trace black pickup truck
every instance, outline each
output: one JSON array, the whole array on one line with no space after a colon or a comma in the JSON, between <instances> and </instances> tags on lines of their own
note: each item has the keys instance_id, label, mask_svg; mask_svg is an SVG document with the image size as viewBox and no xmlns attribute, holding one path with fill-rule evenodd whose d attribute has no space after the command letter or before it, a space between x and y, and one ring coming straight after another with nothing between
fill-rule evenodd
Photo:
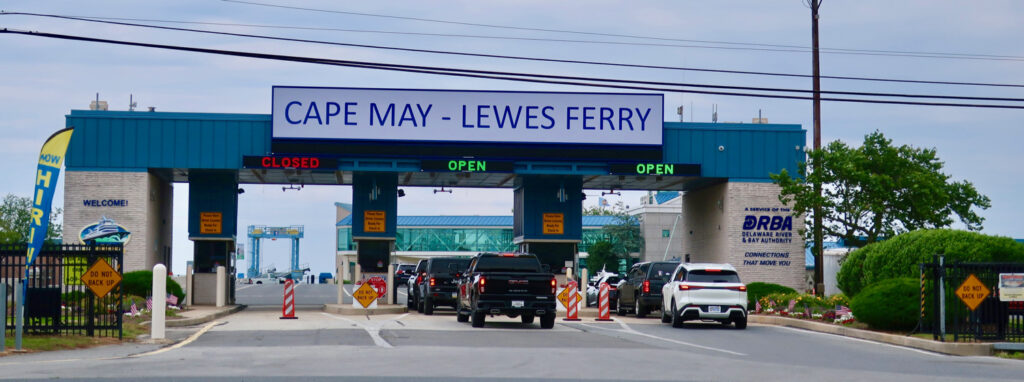
<instances>
[{"instance_id":1,"label":"black pickup truck","mask_svg":"<svg viewBox=\"0 0 1024 382\"><path fill-rule=\"evenodd\" d=\"M460 323L472 320L472 327L480 327L484 325L486 315L504 315L514 318L519 316L524 324L532 324L536 316L540 318L542 328L548 329L553 328L556 314L555 297L557 284L554 276L539 261L535 255L522 253L481 253L474 257L459 279L458 286L457 318Z\"/></svg>"}]
</instances>

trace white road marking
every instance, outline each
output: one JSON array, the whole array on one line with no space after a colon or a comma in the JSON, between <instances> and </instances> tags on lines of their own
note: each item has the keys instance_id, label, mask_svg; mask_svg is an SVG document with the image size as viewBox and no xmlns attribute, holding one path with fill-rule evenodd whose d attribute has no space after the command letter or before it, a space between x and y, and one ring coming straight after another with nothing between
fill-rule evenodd
<instances>
[{"instance_id":1,"label":"white road marking","mask_svg":"<svg viewBox=\"0 0 1024 382\"><path fill-rule=\"evenodd\" d=\"M619 332L646 337L672 343L696 348L740 356L746 356L746 354L723 349L715 348L672 339L660 337L653 335L640 332L633 329L623 322L618 320L616 320L623 329L612 329L586 324L579 324L582 326L611 331Z\"/></svg>"},{"instance_id":2,"label":"white road marking","mask_svg":"<svg viewBox=\"0 0 1024 382\"><path fill-rule=\"evenodd\" d=\"M341 288L344 292L344 293L350 297L352 297L352 295L342 284Z\"/></svg>"},{"instance_id":3,"label":"white road marking","mask_svg":"<svg viewBox=\"0 0 1024 382\"><path fill-rule=\"evenodd\" d=\"M399 294L408 296L407 293L400 290L396 292Z\"/></svg>"},{"instance_id":4,"label":"white road marking","mask_svg":"<svg viewBox=\"0 0 1024 382\"><path fill-rule=\"evenodd\" d=\"M382 322L380 325L371 326L352 320L334 315L329 314L325 312L320 313L324 315L336 319L351 323L361 328L366 331L374 342L377 347L392 348L394 347L381 337L380 334L381 326L388 322L396 320L399 318ZM408 313L399 317L400 318L405 317Z\"/></svg>"},{"instance_id":5,"label":"white road marking","mask_svg":"<svg viewBox=\"0 0 1024 382\"><path fill-rule=\"evenodd\" d=\"M164 353L165 352L183 347L195 341L202 335L214 327L223 323L219 321L214 321L204 327L184 340L171 346L155 350L150 352L126 356L126 358L136 358Z\"/></svg>"},{"instance_id":6,"label":"white road marking","mask_svg":"<svg viewBox=\"0 0 1024 382\"><path fill-rule=\"evenodd\" d=\"M236 291L244 290L245 289L250 288L256 285L257 284L254 284L250 285L244 286L240 288L236 288Z\"/></svg>"},{"instance_id":7,"label":"white road marking","mask_svg":"<svg viewBox=\"0 0 1024 382\"><path fill-rule=\"evenodd\" d=\"M782 326L777 326L777 327L788 330L808 334L827 336L834 338L839 338L857 342L879 345L905 350L911 351L938 357L948 357L948 355L928 351L914 348L873 341L851 337L827 333L824 333L801 329Z\"/></svg>"}]
</instances>

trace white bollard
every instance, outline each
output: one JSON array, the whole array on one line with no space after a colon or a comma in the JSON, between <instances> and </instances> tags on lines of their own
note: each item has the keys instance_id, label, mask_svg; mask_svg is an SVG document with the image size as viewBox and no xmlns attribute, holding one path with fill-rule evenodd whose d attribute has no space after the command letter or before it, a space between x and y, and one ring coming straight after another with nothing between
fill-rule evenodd
<instances>
[{"instance_id":1,"label":"white bollard","mask_svg":"<svg viewBox=\"0 0 1024 382\"><path fill-rule=\"evenodd\" d=\"M165 339L166 293L166 289L167 269L165 265L161 264L156 264L153 269L152 311L151 332L151 339Z\"/></svg>"},{"instance_id":2,"label":"white bollard","mask_svg":"<svg viewBox=\"0 0 1024 382\"><path fill-rule=\"evenodd\" d=\"M216 269L216 307L221 307L225 306L226 296L226 275L224 266L218 266Z\"/></svg>"},{"instance_id":3,"label":"white bollard","mask_svg":"<svg viewBox=\"0 0 1024 382\"><path fill-rule=\"evenodd\" d=\"M337 304L343 304L344 286L344 280L347 279L348 268L346 258L342 255L336 255L336 276L334 280L337 287Z\"/></svg>"},{"instance_id":4,"label":"white bollard","mask_svg":"<svg viewBox=\"0 0 1024 382\"><path fill-rule=\"evenodd\" d=\"M357 263L355 266L355 273L353 281L353 285L354 285L359 281L361 280L361 265Z\"/></svg>"},{"instance_id":5,"label":"white bollard","mask_svg":"<svg viewBox=\"0 0 1024 382\"><path fill-rule=\"evenodd\" d=\"M388 268L388 272L386 280L386 304L393 304L397 303L397 294L393 288L395 288L394 281L394 264L389 264Z\"/></svg>"},{"instance_id":6,"label":"white bollard","mask_svg":"<svg viewBox=\"0 0 1024 382\"><path fill-rule=\"evenodd\" d=\"M583 307L588 307L588 290L589 286L588 269L581 269L581 279L579 284L581 291L582 299L581 303Z\"/></svg>"}]
</instances>

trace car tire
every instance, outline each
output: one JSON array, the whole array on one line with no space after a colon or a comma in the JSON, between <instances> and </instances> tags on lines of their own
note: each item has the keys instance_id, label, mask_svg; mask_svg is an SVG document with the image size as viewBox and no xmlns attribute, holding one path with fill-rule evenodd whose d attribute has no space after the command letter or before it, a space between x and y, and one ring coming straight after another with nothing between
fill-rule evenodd
<instances>
[{"instance_id":1,"label":"car tire","mask_svg":"<svg viewBox=\"0 0 1024 382\"><path fill-rule=\"evenodd\" d=\"M479 311L477 312L473 312L471 318L471 323L472 327L483 327L485 322L485 311Z\"/></svg>"},{"instance_id":2,"label":"car tire","mask_svg":"<svg viewBox=\"0 0 1024 382\"><path fill-rule=\"evenodd\" d=\"M677 328L683 328L683 320L679 312L677 310L676 303L673 299L671 310L671 316L670 320L672 327Z\"/></svg>"},{"instance_id":3,"label":"car tire","mask_svg":"<svg viewBox=\"0 0 1024 382\"><path fill-rule=\"evenodd\" d=\"M616 314L619 316L625 316L626 314L626 310L621 306L621 302L617 301L616 302L615 306Z\"/></svg>"},{"instance_id":4,"label":"car tire","mask_svg":"<svg viewBox=\"0 0 1024 382\"><path fill-rule=\"evenodd\" d=\"M434 307L432 299L428 296L424 297L423 313L426 315L432 315L433 313Z\"/></svg>"},{"instance_id":5,"label":"car tire","mask_svg":"<svg viewBox=\"0 0 1024 382\"><path fill-rule=\"evenodd\" d=\"M555 314L553 312L551 313L545 314L545 315L541 317L541 321L540 323L542 328L545 329L550 329L554 327L555 318Z\"/></svg>"},{"instance_id":6,"label":"car tire","mask_svg":"<svg viewBox=\"0 0 1024 382\"><path fill-rule=\"evenodd\" d=\"M461 323L468 322L470 317L470 315L465 313L460 309L458 309L457 312L457 321Z\"/></svg>"},{"instance_id":7,"label":"car tire","mask_svg":"<svg viewBox=\"0 0 1024 382\"><path fill-rule=\"evenodd\" d=\"M416 309L415 302L411 293L407 293L407 307L409 311Z\"/></svg>"},{"instance_id":8,"label":"car tire","mask_svg":"<svg viewBox=\"0 0 1024 382\"><path fill-rule=\"evenodd\" d=\"M424 313L423 304L423 302L421 298L417 298L416 300L417 310L418 313Z\"/></svg>"},{"instance_id":9,"label":"car tire","mask_svg":"<svg viewBox=\"0 0 1024 382\"><path fill-rule=\"evenodd\" d=\"M644 306L639 298L635 298L635 305L634 309L636 317L639 318L645 318L648 313L648 312L645 306Z\"/></svg>"},{"instance_id":10,"label":"car tire","mask_svg":"<svg viewBox=\"0 0 1024 382\"><path fill-rule=\"evenodd\" d=\"M667 309L662 309L661 322L664 323L670 323L671 321L671 317Z\"/></svg>"},{"instance_id":11,"label":"car tire","mask_svg":"<svg viewBox=\"0 0 1024 382\"><path fill-rule=\"evenodd\" d=\"M524 324L533 324L535 317L534 315L529 315L525 314L521 316L521 322Z\"/></svg>"},{"instance_id":12,"label":"car tire","mask_svg":"<svg viewBox=\"0 0 1024 382\"><path fill-rule=\"evenodd\" d=\"M747 326L747 318L748 317L745 316L738 318L735 321L735 326L736 328L741 330L746 328Z\"/></svg>"}]
</instances>

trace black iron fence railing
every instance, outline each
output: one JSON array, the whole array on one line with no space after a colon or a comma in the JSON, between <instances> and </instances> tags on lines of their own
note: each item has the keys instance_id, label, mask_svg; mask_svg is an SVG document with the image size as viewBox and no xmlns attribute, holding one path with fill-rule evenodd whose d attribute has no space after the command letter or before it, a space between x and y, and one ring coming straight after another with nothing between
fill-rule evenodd
<instances>
[{"instance_id":1,"label":"black iron fence railing","mask_svg":"<svg viewBox=\"0 0 1024 382\"><path fill-rule=\"evenodd\" d=\"M77 335L122 337L123 311L123 296L121 284L117 283L104 297L98 298L81 279L86 270L101 260L105 261L119 274L123 274L123 248L119 245L45 245L29 271L27 282L23 329L26 334ZM25 277L25 266L27 246L23 244L0 245L0 282L7 283L8 303L4 318L4 327L10 335L15 330L14 301L13 297L16 284Z\"/></svg>"},{"instance_id":2,"label":"black iron fence railing","mask_svg":"<svg viewBox=\"0 0 1024 382\"><path fill-rule=\"evenodd\" d=\"M942 341L991 341L1024 342L1024 301L1000 301L999 274L1024 274L1024 263L942 263L936 255L934 263L920 263L922 289L920 327L921 331L932 333L934 339Z\"/></svg>"}]
</instances>

